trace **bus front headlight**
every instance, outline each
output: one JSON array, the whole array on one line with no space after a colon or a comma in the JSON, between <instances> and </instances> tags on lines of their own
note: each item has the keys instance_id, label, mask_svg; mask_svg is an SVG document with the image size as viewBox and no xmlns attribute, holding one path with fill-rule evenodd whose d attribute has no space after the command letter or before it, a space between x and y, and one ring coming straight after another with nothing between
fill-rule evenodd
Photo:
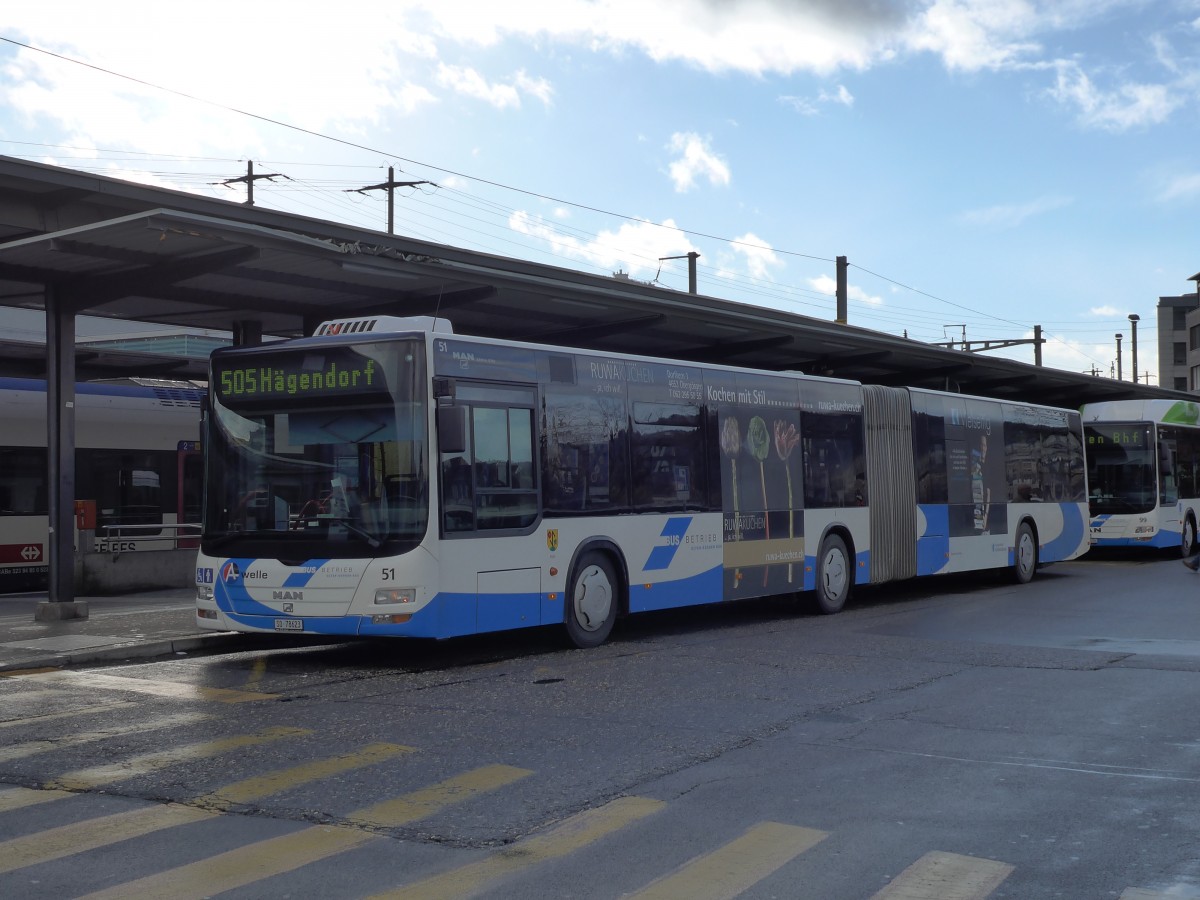
<instances>
[{"instance_id":1,"label":"bus front headlight","mask_svg":"<svg viewBox=\"0 0 1200 900\"><path fill-rule=\"evenodd\" d=\"M402 588L381 588L376 590L374 600L375 605L407 604L416 602L416 589L411 587Z\"/></svg>"}]
</instances>

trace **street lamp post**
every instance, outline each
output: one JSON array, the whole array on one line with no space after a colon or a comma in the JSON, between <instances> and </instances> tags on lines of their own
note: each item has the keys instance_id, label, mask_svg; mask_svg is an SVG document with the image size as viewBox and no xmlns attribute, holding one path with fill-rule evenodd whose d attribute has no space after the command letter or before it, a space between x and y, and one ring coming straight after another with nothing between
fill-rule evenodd
<instances>
[{"instance_id":1,"label":"street lamp post","mask_svg":"<svg viewBox=\"0 0 1200 900\"><path fill-rule=\"evenodd\" d=\"M1120 381L1123 380L1121 346L1123 335L1119 333L1115 334L1116 342L1116 380Z\"/></svg>"},{"instance_id":2,"label":"street lamp post","mask_svg":"<svg viewBox=\"0 0 1200 900\"><path fill-rule=\"evenodd\" d=\"M1134 383L1138 382L1137 338L1137 324L1140 320L1140 316L1136 314L1129 314L1128 318L1131 324L1131 336L1130 341L1132 370Z\"/></svg>"}]
</instances>

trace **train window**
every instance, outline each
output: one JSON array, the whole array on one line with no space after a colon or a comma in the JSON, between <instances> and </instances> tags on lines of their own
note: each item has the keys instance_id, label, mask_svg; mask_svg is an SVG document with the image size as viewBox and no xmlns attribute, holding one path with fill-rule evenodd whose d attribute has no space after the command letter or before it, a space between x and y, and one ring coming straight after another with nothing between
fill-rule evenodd
<instances>
[{"instance_id":1,"label":"train window","mask_svg":"<svg viewBox=\"0 0 1200 900\"><path fill-rule=\"evenodd\" d=\"M174 463L174 454L162 451L91 450L87 455L88 481L97 504L97 529L109 528L109 535L146 536L162 533L148 526L161 525L165 502L169 501L172 511L177 503L176 497L167 493L164 475ZM136 526L125 530L115 530L120 526Z\"/></svg>"},{"instance_id":2,"label":"train window","mask_svg":"<svg viewBox=\"0 0 1200 900\"><path fill-rule=\"evenodd\" d=\"M47 458L45 448L6 448L0 450L0 516L15 515L46 515L48 511L47 473Z\"/></svg>"}]
</instances>

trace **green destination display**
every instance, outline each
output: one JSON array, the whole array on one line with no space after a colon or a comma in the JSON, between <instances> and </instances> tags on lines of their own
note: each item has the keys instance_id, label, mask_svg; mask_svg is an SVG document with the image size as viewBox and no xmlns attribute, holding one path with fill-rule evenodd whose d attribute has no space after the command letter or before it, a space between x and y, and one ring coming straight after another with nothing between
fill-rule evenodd
<instances>
[{"instance_id":1,"label":"green destination display","mask_svg":"<svg viewBox=\"0 0 1200 900\"><path fill-rule=\"evenodd\" d=\"M1114 446L1137 448L1145 448L1149 446L1148 431L1147 427L1134 425L1124 427L1116 425L1100 424L1102 425L1089 425L1087 432L1087 443L1089 447Z\"/></svg>"},{"instance_id":2,"label":"green destination display","mask_svg":"<svg viewBox=\"0 0 1200 900\"><path fill-rule=\"evenodd\" d=\"M378 360L358 354L311 352L259 355L253 359L235 356L225 359L214 356L212 382L217 399L221 401L292 400L383 393L387 391L386 379Z\"/></svg>"}]
</instances>

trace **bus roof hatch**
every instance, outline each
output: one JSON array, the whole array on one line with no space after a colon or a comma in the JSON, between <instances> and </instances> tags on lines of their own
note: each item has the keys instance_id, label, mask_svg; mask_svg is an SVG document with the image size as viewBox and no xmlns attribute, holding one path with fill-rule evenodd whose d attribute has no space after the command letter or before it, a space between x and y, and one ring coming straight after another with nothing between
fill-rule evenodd
<instances>
[{"instance_id":1,"label":"bus roof hatch","mask_svg":"<svg viewBox=\"0 0 1200 900\"><path fill-rule=\"evenodd\" d=\"M413 331L423 331L453 333L453 328L449 320L444 318L427 316L398 317L394 316L374 316L331 320L321 323L314 332L314 336L326 336Z\"/></svg>"}]
</instances>

